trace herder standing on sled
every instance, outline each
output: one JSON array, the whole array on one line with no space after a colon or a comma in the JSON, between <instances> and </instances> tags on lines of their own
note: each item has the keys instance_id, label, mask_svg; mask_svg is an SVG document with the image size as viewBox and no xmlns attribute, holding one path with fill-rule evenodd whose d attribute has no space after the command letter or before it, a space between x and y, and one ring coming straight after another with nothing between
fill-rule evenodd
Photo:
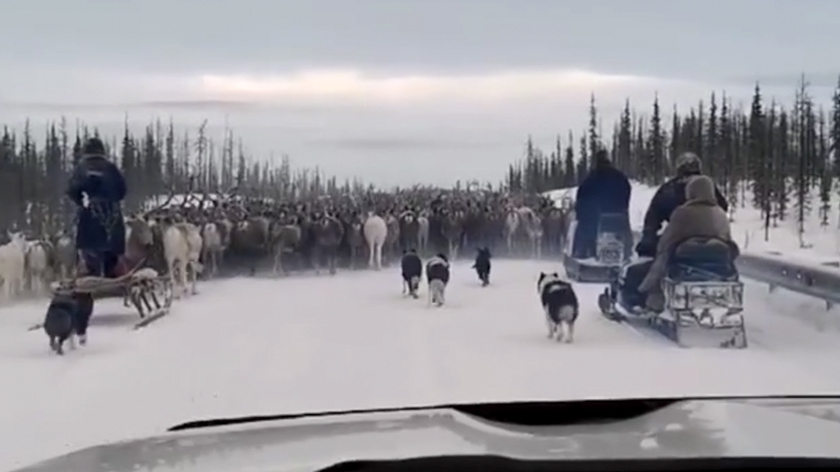
<instances>
[{"instance_id":1,"label":"herder standing on sled","mask_svg":"<svg viewBox=\"0 0 840 472\"><path fill-rule=\"evenodd\" d=\"M125 251L125 239L126 231L121 209L121 203L127 192L124 176L116 165L108 160L103 142L98 137L87 139L83 147L82 154L76 163L68 186L67 195L77 206L76 246L85 273L80 275L96 276L113 278L120 275L118 269L121 258ZM92 295L88 293L78 293L74 295L78 306L76 329L80 344L86 344L86 332L94 304Z\"/></svg>"}]
</instances>

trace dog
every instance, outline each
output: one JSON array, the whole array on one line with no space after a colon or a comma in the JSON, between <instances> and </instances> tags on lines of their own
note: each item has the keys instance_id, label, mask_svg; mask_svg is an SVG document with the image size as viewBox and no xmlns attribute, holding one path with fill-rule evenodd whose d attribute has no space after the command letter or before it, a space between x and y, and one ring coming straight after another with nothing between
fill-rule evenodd
<instances>
[{"instance_id":1,"label":"dog","mask_svg":"<svg viewBox=\"0 0 840 472\"><path fill-rule=\"evenodd\" d=\"M417 293L422 276L423 268L421 259L413 248L407 251L403 251L403 255L401 261L401 267L403 283L403 294L407 294L416 299L420 297Z\"/></svg>"},{"instance_id":2,"label":"dog","mask_svg":"<svg viewBox=\"0 0 840 472\"><path fill-rule=\"evenodd\" d=\"M75 349L75 342L78 314L78 306L76 300L70 295L57 294L53 298L48 307L44 322L43 327L49 339L49 345L52 351L59 355L64 355L64 343L68 341L71 349Z\"/></svg>"},{"instance_id":3,"label":"dog","mask_svg":"<svg viewBox=\"0 0 840 472\"><path fill-rule=\"evenodd\" d=\"M547 273L541 272L537 284L537 290L545 313L549 339L556 338L559 342L572 343L574 339L574 327L579 311L579 303L575 292L571 284L564 280L556 273Z\"/></svg>"},{"instance_id":4,"label":"dog","mask_svg":"<svg viewBox=\"0 0 840 472\"><path fill-rule=\"evenodd\" d=\"M476 257L474 265L471 267L475 269L483 287L486 287L489 283L489 278L491 267L491 254L488 247L478 249L478 253Z\"/></svg>"},{"instance_id":5,"label":"dog","mask_svg":"<svg viewBox=\"0 0 840 472\"><path fill-rule=\"evenodd\" d=\"M429 290L428 305L431 306L433 304L440 308L445 302L445 289L449 281L450 275L450 266L447 257L442 254L438 254L430 259L426 266L426 271L427 281L429 285Z\"/></svg>"}]
</instances>

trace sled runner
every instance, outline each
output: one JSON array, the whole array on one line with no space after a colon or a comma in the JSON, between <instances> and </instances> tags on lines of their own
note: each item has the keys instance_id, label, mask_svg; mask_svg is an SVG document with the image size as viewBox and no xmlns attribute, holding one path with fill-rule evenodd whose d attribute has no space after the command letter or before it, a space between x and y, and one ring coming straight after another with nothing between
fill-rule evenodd
<instances>
[{"instance_id":1,"label":"sled runner","mask_svg":"<svg viewBox=\"0 0 840 472\"><path fill-rule=\"evenodd\" d=\"M168 313L172 303L173 293L171 281L168 276L160 276L152 268L139 268L142 263L121 276L112 278L94 276L84 276L53 283L51 287L53 294L62 294L69 295L83 293L91 294L95 299L109 298L122 295L126 303L130 301L142 319L134 325L135 329L141 328L159 319Z\"/></svg>"}]
</instances>

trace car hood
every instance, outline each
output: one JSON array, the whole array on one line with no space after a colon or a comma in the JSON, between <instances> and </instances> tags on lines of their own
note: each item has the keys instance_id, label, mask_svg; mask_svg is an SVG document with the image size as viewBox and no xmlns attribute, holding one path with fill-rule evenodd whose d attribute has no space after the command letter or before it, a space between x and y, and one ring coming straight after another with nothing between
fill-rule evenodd
<instances>
[{"instance_id":1,"label":"car hood","mask_svg":"<svg viewBox=\"0 0 840 472\"><path fill-rule=\"evenodd\" d=\"M648 414L627 420L597 424L529 427L490 422L449 408L434 408L405 411L364 413L271 421L173 432L149 438L91 447L18 470L27 472L170 471L313 471L342 461L358 459L393 459L419 456L492 454L524 459L567 459L680 457L749 455L831 457L840 456L840 400L826 399L756 400L692 400L679 402Z\"/></svg>"}]
</instances>

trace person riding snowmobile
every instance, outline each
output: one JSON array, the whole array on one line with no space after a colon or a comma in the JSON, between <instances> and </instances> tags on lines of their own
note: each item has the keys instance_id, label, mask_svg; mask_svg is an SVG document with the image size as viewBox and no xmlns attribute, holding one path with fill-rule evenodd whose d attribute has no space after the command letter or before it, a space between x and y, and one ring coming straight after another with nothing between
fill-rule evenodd
<instances>
[{"instance_id":1,"label":"person riding snowmobile","mask_svg":"<svg viewBox=\"0 0 840 472\"><path fill-rule=\"evenodd\" d=\"M628 178L618 169L614 167L605 150L599 150L594 156L594 166L578 188L575 199L575 215L577 223L573 241L572 258L583 259L595 257L598 233L602 215L609 214L620 215L615 219L606 220L607 227L601 229L619 233L624 241L628 257L632 242L629 218L629 209L631 186Z\"/></svg>"},{"instance_id":2,"label":"person riding snowmobile","mask_svg":"<svg viewBox=\"0 0 840 472\"><path fill-rule=\"evenodd\" d=\"M664 222L669 222L672 212L686 201L686 184L693 176L702 175L702 164L700 159L694 152L684 152L676 160L676 176L661 185L652 198L644 218L644 224L641 238L635 249L637 254L641 257L654 257L656 253L658 234ZM724 196L716 185L714 189L717 204L723 209L724 213L728 212L728 204Z\"/></svg>"},{"instance_id":3,"label":"person riding snowmobile","mask_svg":"<svg viewBox=\"0 0 840 472\"><path fill-rule=\"evenodd\" d=\"M646 301L647 308L661 313L664 307L664 295L661 288L661 281L666 273L672 251L680 244L693 237L716 239L728 244L731 256L737 257L738 251L737 246L732 239L730 223L727 214L718 204L715 193L716 187L711 178L703 175L697 175L690 178L685 187L685 203L676 208L670 216L670 220L657 244L655 257L645 277L639 286L639 292L647 294Z\"/></svg>"}]
</instances>

